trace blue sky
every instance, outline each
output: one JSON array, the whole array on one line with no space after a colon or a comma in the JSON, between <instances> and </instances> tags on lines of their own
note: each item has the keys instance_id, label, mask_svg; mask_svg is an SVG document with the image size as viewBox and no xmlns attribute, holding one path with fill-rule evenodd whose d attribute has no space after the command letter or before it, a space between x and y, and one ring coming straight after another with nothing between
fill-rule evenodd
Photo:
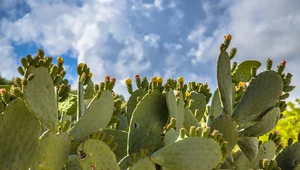
<instances>
[{"instance_id":1,"label":"blue sky","mask_svg":"<svg viewBox=\"0 0 300 170\"><path fill-rule=\"evenodd\" d=\"M229 33L233 36L231 47L237 47L238 51L234 60L239 63L244 60L249 59L260 60L264 64L268 56L274 60L274 65L279 64L282 59L287 61L286 71L294 74L292 85L300 85L299 67L300 43L300 0L266 0L262 1L254 0L219 0L188 0L184 1L174 0L91 0L84 1L78 0L71 1L65 0L47 0L43 1L35 0L0 0L0 72L3 77L10 78L17 75L16 67L20 64L19 59L27 54L35 54L37 48L43 48L46 54L55 58L59 56L65 57L67 73L67 78L76 84L76 77L75 68L78 63L83 62L88 64L93 74L93 81L99 83L107 74L117 78L116 92L128 96L124 81L128 76L133 78L137 74L149 77L155 75L165 78L183 76L186 81L208 82L212 90L216 89L216 62L219 46L223 41L223 36ZM300 97L300 91L297 87L292 93L292 98Z\"/></svg>"}]
</instances>

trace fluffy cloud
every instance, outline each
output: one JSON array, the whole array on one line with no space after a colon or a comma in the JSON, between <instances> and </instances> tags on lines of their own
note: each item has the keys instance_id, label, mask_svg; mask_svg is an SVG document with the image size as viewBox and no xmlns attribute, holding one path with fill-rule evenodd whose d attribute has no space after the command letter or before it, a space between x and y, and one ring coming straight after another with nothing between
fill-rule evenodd
<instances>
[{"instance_id":1,"label":"fluffy cloud","mask_svg":"<svg viewBox=\"0 0 300 170\"><path fill-rule=\"evenodd\" d=\"M9 45L8 44L5 39L0 39L0 62L0 71L1 76L5 78L10 79L14 76L18 74L17 73L16 55L13 50L13 47Z\"/></svg>"}]
</instances>

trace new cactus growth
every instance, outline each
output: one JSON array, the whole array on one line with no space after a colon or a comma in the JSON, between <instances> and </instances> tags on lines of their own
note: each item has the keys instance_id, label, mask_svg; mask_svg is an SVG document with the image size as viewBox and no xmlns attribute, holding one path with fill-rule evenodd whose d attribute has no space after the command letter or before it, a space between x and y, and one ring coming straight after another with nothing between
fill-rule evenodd
<instances>
[{"instance_id":1,"label":"new cactus growth","mask_svg":"<svg viewBox=\"0 0 300 170\"><path fill-rule=\"evenodd\" d=\"M295 87L291 83L292 74L283 72L287 64L284 60L277 67L276 72L272 70L273 61L269 58L266 63L266 70L259 73L260 61L250 60L239 63L233 61L236 57L237 49L233 48L227 53L233 36L227 35L221 45L217 63L217 81L218 87L212 94L207 83L194 82L185 82L184 77L179 77L175 80L170 78L164 83L162 78L154 76L150 79L136 75L134 81L137 87L133 86L133 79L129 78L125 81L130 96L127 102L122 100L113 90L117 79L106 76L103 82L95 83L89 67L82 62L77 66L78 82L77 94L71 94L71 86L65 76L64 59L60 57L56 58L57 65L52 64L53 59L40 49L33 58L30 54L21 59L21 65L17 69L22 77L14 79L14 86L0 87L0 169L6 170L11 169L60 169L71 170L110 169L133 170L146 169L179 170L184 169L199 170L224 169L239 170L254 169L275 170L280 169L285 170L300 169L300 148L299 139L295 142L290 139L286 146L277 132L270 133L268 141L262 143L257 137L269 132L277 123L287 106L285 101Z\"/></svg>"}]
</instances>

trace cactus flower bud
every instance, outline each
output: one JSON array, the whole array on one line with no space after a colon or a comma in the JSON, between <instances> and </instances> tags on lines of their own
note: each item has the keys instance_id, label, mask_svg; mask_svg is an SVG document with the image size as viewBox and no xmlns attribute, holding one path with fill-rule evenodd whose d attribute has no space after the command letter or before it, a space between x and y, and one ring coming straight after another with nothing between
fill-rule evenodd
<instances>
[{"instance_id":1,"label":"cactus flower bud","mask_svg":"<svg viewBox=\"0 0 300 170\"><path fill-rule=\"evenodd\" d=\"M194 100L192 99L190 99L188 104L188 108L191 109L194 107Z\"/></svg>"},{"instance_id":2,"label":"cactus flower bud","mask_svg":"<svg viewBox=\"0 0 300 170\"><path fill-rule=\"evenodd\" d=\"M66 88L66 85L65 84L61 84L58 89L58 94L61 95L63 94Z\"/></svg>"},{"instance_id":3,"label":"cactus flower bud","mask_svg":"<svg viewBox=\"0 0 300 170\"><path fill-rule=\"evenodd\" d=\"M23 95L23 93L19 87L13 86L12 86L10 90L11 94L16 97L22 97Z\"/></svg>"},{"instance_id":4,"label":"cactus flower bud","mask_svg":"<svg viewBox=\"0 0 300 170\"><path fill-rule=\"evenodd\" d=\"M180 138L184 139L182 138L184 138L186 134L188 134L186 129L185 128L181 128L180 131Z\"/></svg>"},{"instance_id":5,"label":"cactus flower bud","mask_svg":"<svg viewBox=\"0 0 300 170\"><path fill-rule=\"evenodd\" d=\"M26 55L26 59L29 65L30 64L32 64L30 63L34 60L33 59L30 54L28 54Z\"/></svg>"},{"instance_id":6,"label":"cactus flower bud","mask_svg":"<svg viewBox=\"0 0 300 170\"><path fill-rule=\"evenodd\" d=\"M21 58L21 62L23 67L26 68L27 68L29 64L28 63L27 59L25 58Z\"/></svg>"},{"instance_id":7,"label":"cactus flower bud","mask_svg":"<svg viewBox=\"0 0 300 170\"><path fill-rule=\"evenodd\" d=\"M82 63L78 64L78 66L76 68L78 76L79 75L81 75L84 71L83 72L84 64L85 63Z\"/></svg>"},{"instance_id":8,"label":"cactus flower bud","mask_svg":"<svg viewBox=\"0 0 300 170\"><path fill-rule=\"evenodd\" d=\"M177 81L180 83L184 83L184 78L182 77L178 77Z\"/></svg>"},{"instance_id":9,"label":"cactus flower bud","mask_svg":"<svg viewBox=\"0 0 300 170\"><path fill-rule=\"evenodd\" d=\"M17 69L20 75L24 76L25 73L23 67L21 66L20 65Z\"/></svg>"},{"instance_id":10,"label":"cactus flower bud","mask_svg":"<svg viewBox=\"0 0 300 170\"><path fill-rule=\"evenodd\" d=\"M271 169L272 170L276 168L277 167L277 163L276 160L272 159L269 161L269 164L268 169Z\"/></svg>"},{"instance_id":11,"label":"cactus flower bud","mask_svg":"<svg viewBox=\"0 0 300 170\"><path fill-rule=\"evenodd\" d=\"M59 102L62 102L66 100L69 96L68 92L66 95L62 96L59 100Z\"/></svg>"},{"instance_id":12,"label":"cactus flower bud","mask_svg":"<svg viewBox=\"0 0 300 170\"><path fill-rule=\"evenodd\" d=\"M283 92L290 92L296 87L294 86L286 86L283 88Z\"/></svg>"},{"instance_id":13,"label":"cactus flower bud","mask_svg":"<svg viewBox=\"0 0 300 170\"><path fill-rule=\"evenodd\" d=\"M203 132L202 136L205 137L209 137L210 131L210 127L206 127Z\"/></svg>"},{"instance_id":14,"label":"cactus flower bud","mask_svg":"<svg viewBox=\"0 0 300 170\"><path fill-rule=\"evenodd\" d=\"M252 77L256 77L257 71L257 66L256 68L255 66L251 68L251 75Z\"/></svg>"},{"instance_id":15,"label":"cactus flower bud","mask_svg":"<svg viewBox=\"0 0 300 170\"><path fill-rule=\"evenodd\" d=\"M196 135L199 137L201 137L203 130L203 128L201 127L197 127L196 130Z\"/></svg>"},{"instance_id":16,"label":"cactus flower bud","mask_svg":"<svg viewBox=\"0 0 300 170\"><path fill-rule=\"evenodd\" d=\"M289 138L288 140L288 144L289 146L293 144L293 138Z\"/></svg>"},{"instance_id":17,"label":"cactus flower bud","mask_svg":"<svg viewBox=\"0 0 300 170\"><path fill-rule=\"evenodd\" d=\"M5 104L8 104L10 101L10 96L7 91L2 89L0 94L2 99Z\"/></svg>"},{"instance_id":18,"label":"cactus flower bud","mask_svg":"<svg viewBox=\"0 0 300 170\"><path fill-rule=\"evenodd\" d=\"M62 80L62 77L59 75L55 77L54 82L54 86L58 86Z\"/></svg>"},{"instance_id":19,"label":"cactus flower bud","mask_svg":"<svg viewBox=\"0 0 300 170\"><path fill-rule=\"evenodd\" d=\"M114 140L114 136L110 135L109 135L107 140L104 142L108 145L110 145Z\"/></svg>"},{"instance_id":20,"label":"cactus flower bud","mask_svg":"<svg viewBox=\"0 0 300 170\"><path fill-rule=\"evenodd\" d=\"M191 126L190 129L189 134L191 137L195 137L196 135L196 126Z\"/></svg>"},{"instance_id":21,"label":"cactus flower bud","mask_svg":"<svg viewBox=\"0 0 300 170\"><path fill-rule=\"evenodd\" d=\"M25 77L22 81L22 85L25 86L28 84L28 79L26 78Z\"/></svg>"},{"instance_id":22,"label":"cactus flower bud","mask_svg":"<svg viewBox=\"0 0 300 170\"><path fill-rule=\"evenodd\" d=\"M101 132L101 134L99 140L103 141L105 139L106 135L106 133L105 132Z\"/></svg>"},{"instance_id":23,"label":"cactus flower bud","mask_svg":"<svg viewBox=\"0 0 300 170\"><path fill-rule=\"evenodd\" d=\"M282 74L282 73L284 70L286 63L286 62L284 59L278 67L277 65L277 70L278 74Z\"/></svg>"},{"instance_id":24,"label":"cactus flower bud","mask_svg":"<svg viewBox=\"0 0 300 170\"><path fill-rule=\"evenodd\" d=\"M289 93L284 93L286 94L282 94L279 98L280 100L284 100L288 98L289 97Z\"/></svg>"},{"instance_id":25,"label":"cactus flower bud","mask_svg":"<svg viewBox=\"0 0 300 170\"><path fill-rule=\"evenodd\" d=\"M224 43L222 50L220 51L227 50L228 46L229 47L232 37L229 33L228 35L224 36L224 41L223 45Z\"/></svg>"},{"instance_id":26,"label":"cactus flower bud","mask_svg":"<svg viewBox=\"0 0 300 170\"><path fill-rule=\"evenodd\" d=\"M96 97L98 100L101 96L101 91L97 91L96 93Z\"/></svg>"},{"instance_id":27,"label":"cactus flower bud","mask_svg":"<svg viewBox=\"0 0 300 170\"><path fill-rule=\"evenodd\" d=\"M100 91L100 86L97 84L95 84L94 86L94 90L96 93L99 89Z\"/></svg>"},{"instance_id":28,"label":"cactus flower bud","mask_svg":"<svg viewBox=\"0 0 300 170\"><path fill-rule=\"evenodd\" d=\"M112 78L110 83L109 90L112 91L115 85L116 79L117 78Z\"/></svg>"},{"instance_id":29,"label":"cactus flower bud","mask_svg":"<svg viewBox=\"0 0 300 170\"><path fill-rule=\"evenodd\" d=\"M131 155L132 161L131 159L132 163L136 163L137 161L137 154L133 153Z\"/></svg>"},{"instance_id":30,"label":"cactus flower bud","mask_svg":"<svg viewBox=\"0 0 300 170\"><path fill-rule=\"evenodd\" d=\"M237 50L238 49L234 47L234 48L231 49L229 56L230 60L233 59L236 54Z\"/></svg>"},{"instance_id":31,"label":"cactus flower bud","mask_svg":"<svg viewBox=\"0 0 300 170\"><path fill-rule=\"evenodd\" d=\"M14 81L14 85L18 87L22 88L22 79L18 77L15 77Z\"/></svg>"},{"instance_id":32,"label":"cactus flower bud","mask_svg":"<svg viewBox=\"0 0 300 170\"><path fill-rule=\"evenodd\" d=\"M237 64L237 62L233 62L231 68L231 72L234 72L236 68Z\"/></svg>"},{"instance_id":33,"label":"cactus flower bud","mask_svg":"<svg viewBox=\"0 0 300 170\"><path fill-rule=\"evenodd\" d=\"M149 83L147 79L147 77L143 77L142 82L142 88L146 90L150 89L149 88Z\"/></svg>"},{"instance_id":34,"label":"cactus flower bud","mask_svg":"<svg viewBox=\"0 0 300 170\"><path fill-rule=\"evenodd\" d=\"M57 64L59 67L63 67L62 66L64 62L64 59L62 57L58 57L57 60Z\"/></svg>"},{"instance_id":35,"label":"cactus flower bud","mask_svg":"<svg viewBox=\"0 0 300 170\"><path fill-rule=\"evenodd\" d=\"M44 58L44 51L40 49L37 50L37 55L42 58Z\"/></svg>"},{"instance_id":36,"label":"cactus flower bud","mask_svg":"<svg viewBox=\"0 0 300 170\"><path fill-rule=\"evenodd\" d=\"M269 57L266 62L266 70L269 70L267 71L271 70L273 62Z\"/></svg>"},{"instance_id":37,"label":"cactus flower bud","mask_svg":"<svg viewBox=\"0 0 300 170\"><path fill-rule=\"evenodd\" d=\"M112 147L111 148L112 153L113 152L117 149L118 145L117 143L114 143Z\"/></svg>"},{"instance_id":38,"label":"cactus flower bud","mask_svg":"<svg viewBox=\"0 0 300 170\"><path fill-rule=\"evenodd\" d=\"M84 72L80 75L79 80L80 84L81 83L85 81L87 77L86 72Z\"/></svg>"},{"instance_id":39,"label":"cactus flower bud","mask_svg":"<svg viewBox=\"0 0 300 170\"><path fill-rule=\"evenodd\" d=\"M58 67L54 65L53 65L50 70L50 75L53 79L54 78L58 71Z\"/></svg>"},{"instance_id":40,"label":"cactus flower bud","mask_svg":"<svg viewBox=\"0 0 300 170\"><path fill-rule=\"evenodd\" d=\"M53 58L49 56L48 55L45 59L45 67L49 67L51 65Z\"/></svg>"},{"instance_id":41,"label":"cactus flower bud","mask_svg":"<svg viewBox=\"0 0 300 170\"><path fill-rule=\"evenodd\" d=\"M62 78L65 77L66 73L65 69L64 71L63 69L60 73L60 75Z\"/></svg>"},{"instance_id":42,"label":"cactus flower bud","mask_svg":"<svg viewBox=\"0 0 300 170\"><path fill-rule=\"evenodd\" d=\"M142 85L141 80L139 76L140 75L136 75L135 77L136 85L138 89L142 88Z\"/></svg>"},{"instance_id":43,"label":"cactus flower bud","mask_svg":"<svg viewBox=\"0 0 300 170\"><path fill-rule=\"evenodd\" d=\"M125 82L127 87L127 91L130 93L128 94L132 94L133 90L132 89L132 82L131 78L128 78Z\"/></svg>"}]
</instances>

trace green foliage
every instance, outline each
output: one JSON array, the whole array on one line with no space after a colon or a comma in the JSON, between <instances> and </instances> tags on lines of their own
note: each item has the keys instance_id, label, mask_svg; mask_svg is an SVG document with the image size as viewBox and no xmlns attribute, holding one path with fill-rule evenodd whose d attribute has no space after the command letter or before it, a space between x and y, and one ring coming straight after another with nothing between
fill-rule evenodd
<instances>
[{"instance_id":1,"label":"green foliage","mask_svg":"<svg viewBox=\"0 0 300 170\"><path fill-rule=\"evenodd\" d=\"M21 59L22 66L17 67L22 78L17 77L11 86L0 87L0 169L48 169L81 170L98 169L124 170L147 169L151 170L160 169L166 170L197 169L260 169L271 170L280 168L289 169L300 169L299 136L296 140L297 132L292 130L300 127L299 121L300 101L296 104L288 103L289 110L285 112L287 105L285 101L295 86L290 85L292 74L284 72L286 62L282 60L276 71L272 70L272 60L268 58L265 71L257 74L257 69L262 64L258 61L248 60L238 65L231 61L238 51L233 47L228 55L228 50L232 36L228 34L221 45L217 63L217 75L218 87L215 91L210 106L209 102L212 95L207 83L193 82L184 83L184 78L180 76L177 80L169 79L164 83L162 78L153 76L149 82L145 76L141 80L138 74L135 78L136 89L134 89L130 78L125 81L130 96L128 102L120 95L116 95L113 88L117 79L106 76L100 84L93 83L91 69L85 64L81 63L77 66L78 82L77 91L71 90L71 86L65 77L64 59L58 56L56 65L52 64L52 58L46 55L39 49L35 57L28 55ZM275 128L282 111L284 116L278 123L278 131L287 130L286 135L291 134L287 148L282 142L286 137L284 132L282 137L276 133L270 133L267 140L262 143L256 138Z\"/></svg>"}]
</instances>

